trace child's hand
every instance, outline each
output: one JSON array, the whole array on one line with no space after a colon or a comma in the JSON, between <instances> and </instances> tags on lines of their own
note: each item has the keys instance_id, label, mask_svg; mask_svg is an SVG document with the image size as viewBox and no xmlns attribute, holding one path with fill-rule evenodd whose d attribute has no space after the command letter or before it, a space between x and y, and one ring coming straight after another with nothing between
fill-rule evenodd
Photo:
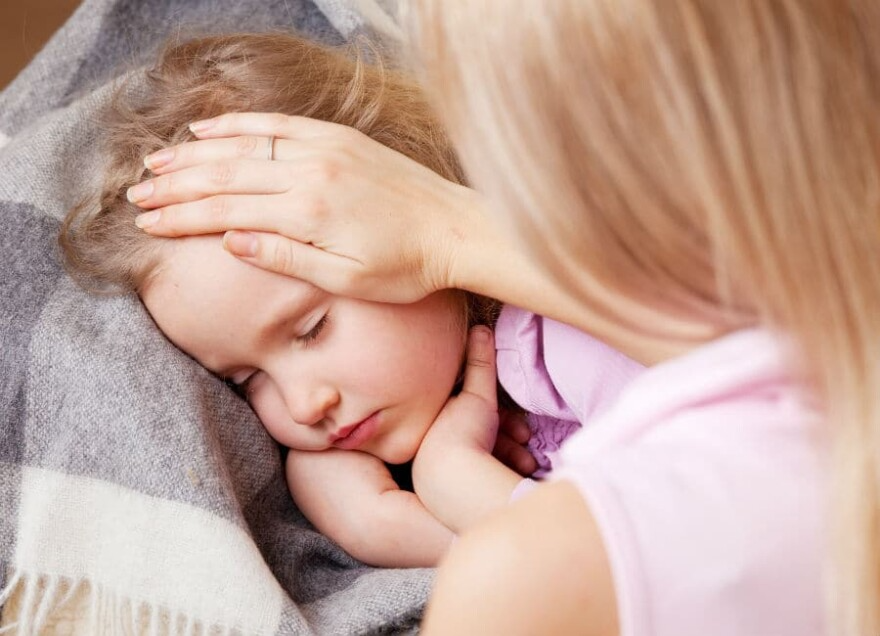
<instances>
[{"instance_id":1,"label":"child's hand","mask_svg":"<svg viewBox=\"0 0 880 636\"><path fill-rule=\"evenodd\" d=\"M538 467L538 462L532 455L527 446L531 433L525 415L522 413L501 408L499 412L499 428L494 448L492 452L493 456L505 465L523 476L531 476Z\"/></svg>"},{"instance_id":2,"label":"child's hand","mask_svg":"<svg viewBox=\"0 0 880 636\"><path fill-rule=\"evenodd\" d=\"M431 446L442 446L447 450L464 447L490 455L496 443L499 425L495 360L494 335L490 329L484 326L477 326L471 329L468 340L467 359L463 387L460 393L449 400L424 438L419 453Z\"/></svg>"},{"instance_id":3,"label":"child's hand","mask_svg":"<svg viewBox=\"0 0 880 636\"><path fill-rule=\"evenodd\" d=\"M425 437L413 462L413 481L416 492L423 503L446 526L457 532L462 531L490 512L506 505L520 477L492 456L498 431L497 393L494 340L492 332L487 327L474 327L469 335L467 362L462 392L450 399Z\"/></svg>"},{"instance_id":4,"label":"child's hand","mask_svg":"<svg viewBox=\"0 0 880 636\"><path fill-rule=\"evenodd\" d=\"M329 449L324 451L289 451L286 468L288 486L296 504L316 528L336 542L353 556L368 564L385 567L434 567L445 552L453 537L452 533L427 511L415 494L400 489L393 479L386 465L376 457L356 451Z\"/></svg>"}]
</instances>

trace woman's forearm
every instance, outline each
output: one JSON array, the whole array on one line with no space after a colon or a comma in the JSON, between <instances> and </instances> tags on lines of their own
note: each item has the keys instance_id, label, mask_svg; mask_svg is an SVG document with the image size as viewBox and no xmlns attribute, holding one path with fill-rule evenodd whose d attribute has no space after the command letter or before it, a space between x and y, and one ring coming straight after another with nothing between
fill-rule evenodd
<instances>
[{"instance_id":1,"label":"woman's forearm","mask_svg":"<svg viewBox=\"0 0 880 636\"><path fill-rule=\"evenodd\" d=\"M680 355L696 342L708 340L720 336L719 326L701 324L699 316L680 315L672 316L624 294L604 287L596 280L591 281L587 272L582 272L578 281L565 281L551 274L539 263L533 261L526 250L496 221L481 194L462 186L455 186L449 216L440 222L447 225L445 243L436 249L446 261L441 263L447 276L445 286L464 289L500 300L540 315L572 326L599 339L642 364L651 365L668 358ZM645 328L640 331L619 324L614 314L627 315ZM578 289L588 290L580 295L572 291ZM589 295L590 301L583 300Z\"/></svg>"},{"instance_id":2,"label":"woman's forearm","mask_svg":"<svg viewBox=\"0 0 880 636\"><path fill-rule=\"evenodd\" d=\"M492 215L482 194L463 186L455 186L453 196L455 212L449 216L444 245L439 246L441 261L440 268L445 268L446 286L464 289L493 298L583 329L585 325L580 324L583 310L559 284L528 258L523 249Z\"/></svg>"}]
</instances>

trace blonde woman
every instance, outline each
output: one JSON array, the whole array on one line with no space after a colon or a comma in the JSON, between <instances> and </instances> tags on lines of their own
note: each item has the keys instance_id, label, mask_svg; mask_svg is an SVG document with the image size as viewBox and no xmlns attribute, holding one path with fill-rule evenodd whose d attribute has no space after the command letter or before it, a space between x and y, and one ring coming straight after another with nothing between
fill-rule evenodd
<instances>
[{"instance_id":1,"label":"blonde woman","mask_svg":"<svg viewBox=\"0 0 880 636\"><path fill-rule=\"evenodd\" d=\"M223 116L192 127L201 140L150 158L164 173L131 194L148 213L139 223L153 234L169 236L230 230L225 248L251 263L300 277L339 293L402 303L450 286L483 293L587 332L650 366L601 418L568 439L552 479L480 521L461 537L441 567L424 633L485 633L871 635L880 633L880 363L880 8L871 0L797 0L562 0L555 2L484 0L462 3L427 0L415 4L409 22L426 81L461 156L473 191L440 179L351 131L278 115ZM287 168L271 199L251 196L267 189L220 140L253 135L275 138L276 156ZM546 337L541 344L549 378L560 394L577 390L577 373L558 373L559 344ZM324 190L302 183L304 174L320 175Z\"/></svg>"}]
</instances>

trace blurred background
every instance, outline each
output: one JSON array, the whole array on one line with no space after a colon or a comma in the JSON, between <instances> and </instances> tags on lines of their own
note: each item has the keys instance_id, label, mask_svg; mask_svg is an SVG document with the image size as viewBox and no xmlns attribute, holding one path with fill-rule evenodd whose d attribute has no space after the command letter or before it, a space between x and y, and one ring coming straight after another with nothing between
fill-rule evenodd
<instances>
[{"instance_id":1,"label":"blurred background","mask_svg":"<svg viewBox=\"0 0 880 636\"><path fill-rule=\"evenodd\" d=\"M0 89L4 88L33 57L54 32L73 12L80 3L80 0L0 0Z\"/></svg>"}]
</instances>

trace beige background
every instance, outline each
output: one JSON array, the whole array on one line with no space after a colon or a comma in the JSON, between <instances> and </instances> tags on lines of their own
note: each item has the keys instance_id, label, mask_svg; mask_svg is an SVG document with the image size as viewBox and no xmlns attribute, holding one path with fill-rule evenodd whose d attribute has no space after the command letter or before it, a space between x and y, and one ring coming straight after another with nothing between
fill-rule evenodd
<instances>
[{"instance_id":1,"label":"beige background","mask_svg":"<svg viewBox=\"0 0 880 636\"><path fill-rule=\"evenodd\" d=\"M0 88L4 88L39 50L52 34L80 4L80 0L0 0Z\"/></svg>"}]
</instances>

